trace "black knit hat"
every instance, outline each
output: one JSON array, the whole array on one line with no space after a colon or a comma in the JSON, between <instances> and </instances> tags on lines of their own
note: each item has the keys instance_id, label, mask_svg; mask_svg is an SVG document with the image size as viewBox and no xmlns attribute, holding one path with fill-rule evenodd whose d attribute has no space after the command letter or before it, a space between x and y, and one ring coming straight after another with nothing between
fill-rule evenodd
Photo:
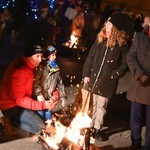
<instances>
[{"instance_id":1,"label":"black knit hat","mask_svg":"<svg viewBox=\"0 0 150 150\"><path fill-rule=\"evenodd\" d=\"M112 23L117 29L122 30L122 29L124 25L124 15L120 13L118 13L111 15L108 19L108 21Z\"/></svg>"},{"instance_id":2,"label":"black knit hat","mask_svg":"<svg viewBox=\"0 0 150 150\"><path fill-rule=\"evenodd\" d=\"M28 46L25 52L25 56L28 57L29 57L36 54L41 53L43 53L43 50L40 45L31 45L29 46Z\"/></svg>"},{"instance_id":3,"label":"black knit hat","mask_svg":"<svg viewBox=\"0 0 150 150\"><path fill-rule=\"evenodd\" d=\"M126 33L129 37L129 39L132 39L134 34L135 28L134 30L134 26L135 26L133 21L131 17L129 15L120 13L116 13L118 14L114 14L109 17L108 20L109 21L114 25L117 29L125 31Z\"/></svg>"},{"instance_id":4,"label":"black knit hat","mask_svg":"<svg viewBox=\"0 0 150 150\"><path fill-rule=\"evenodd\" d=\"M48 46L48 47L44 53L43 56L46 58L53 53L56 52L56 48L52 46Z\"/></svg>"}]
</instances>

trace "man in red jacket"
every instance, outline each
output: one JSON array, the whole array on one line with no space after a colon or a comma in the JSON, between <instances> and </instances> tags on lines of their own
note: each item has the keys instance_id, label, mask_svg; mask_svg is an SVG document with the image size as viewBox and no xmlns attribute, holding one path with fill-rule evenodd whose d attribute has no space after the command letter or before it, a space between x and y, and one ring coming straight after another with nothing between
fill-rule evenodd
<instances>
[{"instance_id":1,"label":"man in red jacket","mask_svg":"<svg viewBox=\"0 0 150 150\"><path fill-rule=\"evenodd\" d=\"M17 58L10 65L5 71L3 77L0 87L0 111L1 109L3 115L5 116L1 119L6 134L15 134L14 130L13 130L7 126L10 118L11 123L13 123L13 125L31 133L35 134L41 130L44 126L44 121L40 118L36 112L37 110L41 110L48 109L50 110L55 107L59 98L58 92L56 91L53 92L53 97L50 97L56 101L46 101L40 102L36 100L32 99L32 86L34 78L34 72L36 67L38 67L41 62L43 54L43 52L42 48L38 45L34 45L27 49L27 50L24 55Z\"/></svg>"}]
</instances>

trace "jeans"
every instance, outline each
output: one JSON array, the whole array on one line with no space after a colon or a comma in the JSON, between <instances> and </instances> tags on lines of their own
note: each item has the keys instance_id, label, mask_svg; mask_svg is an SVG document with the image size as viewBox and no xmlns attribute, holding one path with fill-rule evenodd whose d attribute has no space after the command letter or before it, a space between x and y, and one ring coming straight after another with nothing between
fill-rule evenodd
<instances>
[{"instance_id":1,"label":"jeans","mask_svg":"<svg viewBox=\"0 0 150 150\"><path fill-rule=\"evenodd\" d=\"M51 120L52 118L52 111L50 110L40 110L38 111L39 115L44 119L42 120Z\"/></svg>"},{"instance_id":2,"label":"jeans","mask_svg":"<svg viewBox=\"0 0 150 150\"><path fill-rule=\"evenodd\" d=\"M20 127L20 128L29 132L35 134L42 130L42 129L45 125L44 120L42 120L42 118L37 114L39 113L37 113L32 110L26 109L16 106L16 107L11 108L4 111L2 111L2 114L11 120L11 121L15 127Z\"/></svg>"},{"instance_id":3,"label":"jeans","mask_svg":"<svg viewBox=\"0 0 150 150\"><path fill-rule=\"evenodd\" d=\"M131 102L131 112L130 121L131 131L131 135L132 145L141 145L142 141L141 132L142 134L142 119L143 119L142 115L143 107L145 106L146 108L146 129L145 146L145 150L149 150L150 148L150 105L144 105L136 102Z\"/></svg>"},{"instance_id":4,"label":"jeans","mask_svg":"<svg viewBox=\"0 0 150 150\"><path fill-rule=\"evenodd\" d=\"M104 119L106 113L106 109L109 101L109 99L101 96L99 95L93 94L93 112L92 117L93 127L96 129L101 129L103 127Z\"/></svg>"}]
</instances>

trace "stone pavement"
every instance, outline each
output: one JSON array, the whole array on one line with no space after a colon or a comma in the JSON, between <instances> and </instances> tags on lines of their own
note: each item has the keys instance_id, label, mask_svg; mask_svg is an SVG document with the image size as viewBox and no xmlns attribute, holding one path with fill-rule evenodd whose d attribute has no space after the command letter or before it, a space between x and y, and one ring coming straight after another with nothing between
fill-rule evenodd
<instances>
[{"instance_id":1,"label":"stone pavement","mask_svg":"<svg viewBox=\"0 0 150 150\"><path fill-rule=\"evenodd\" d=\"M126 100L126 92L127 92L130 80L130 72L128 71L125 75L125 76L120 79L119 84L117 91L117 95L112 99L108 105L107 113L105 119L104 129L105 141L103 142L97 141L96 140L94 144L100 148L102 150L128 150L130 145L131 145L130 136L129 116L130 114L130 102ZM77 92L79 88L82 88L81 77L83 62L59 56L57 57L59 65L62 71L62 77L64 81L66 89L67 95L68 95L67 104L68 105L73 103ZM30 137L24 138L26 137L11 136L3 134L0 137L0 150L22 150L20 149L29 150L42 150L42 145L36 143L36 137ZM2 77L2 74L7 65L16 57L23 52L24 44L24 43L20 44L20 42L16 42L18 44L13 47L9 44L8 40L6 45L1 43L0 50L0 74ZM144 140L145 126L145 125L143 125L143 138ZM61 108L59 106L53 111L56 111ZM1 112L0 116L2 116ZM143 143L144 145L144 141L143 139Z\"/></svg>"}]
</instances>

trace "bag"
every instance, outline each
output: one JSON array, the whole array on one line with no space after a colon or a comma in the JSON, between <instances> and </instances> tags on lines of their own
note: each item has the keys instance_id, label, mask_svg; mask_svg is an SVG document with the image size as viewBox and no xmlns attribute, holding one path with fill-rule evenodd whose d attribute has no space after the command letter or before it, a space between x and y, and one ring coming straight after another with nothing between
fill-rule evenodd
<instances>
[{"instance_id":1,"label":"bag","mask_svg":"<svg viewBox=\"0 0 150 150\"><path fill-rule=\"evenodd\" d=\"M80 113L80 111L89 115L91 115L92 111L92 101L93 97L92 94L83 88L78 90L78 94L76 95L75 100L72 107L71 111L73 115L76 115L79 111Z\"/></svg>"}]
</instances>

